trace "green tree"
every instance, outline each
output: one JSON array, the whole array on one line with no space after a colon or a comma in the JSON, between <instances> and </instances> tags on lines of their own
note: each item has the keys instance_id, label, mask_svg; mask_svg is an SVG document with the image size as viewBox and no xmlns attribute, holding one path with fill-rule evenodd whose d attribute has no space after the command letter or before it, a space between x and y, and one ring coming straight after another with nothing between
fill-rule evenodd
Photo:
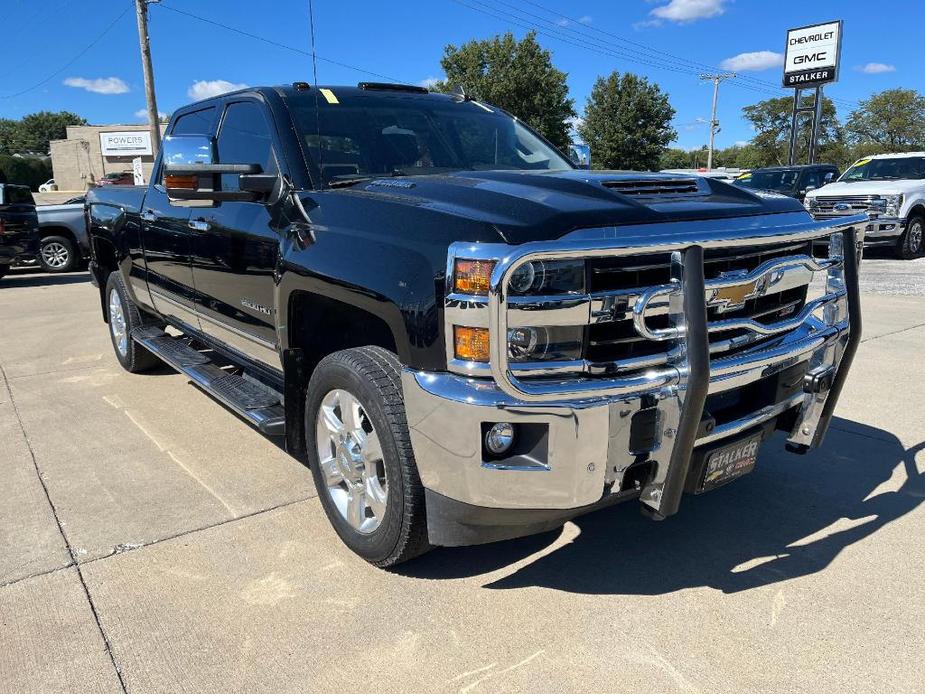
<instances>
[{"instance_id":1,"label":"green tree","mask_svg":"<svg viewBox=\"0 0 925 694\"><path fill-rule=\"evenodd\" d=\"M5 118L0 118L0 154L12 154L15 150L13 149L19 130L19 121Z\"/></svg>"},{"instance_id":2,"label":"green tree","mask_svg":"<svg viewBox=\"0 0 925 694\"><path fill-rule=\"evenodd\" d=\"M654 84L650 84L647 79L631 73L620 74L615 71L605 77L598 77L586 104L583 122L578 127L579 134L590 147L595 168L637 170L651 170L658 167L661 155L678 133L670 126L675 113L666 95Z\"/></svg>"},{"instance_id":3,"label":"green tree","mask_svg":"<svg viewBox=\"0 0 925 694\"><path fill-rule=\"evenodd\" d=\"M51 163L48 159L39 157L16 157L0 153L0 182L29 186L34 191L52 176L52 170Z\"/></svg>"},{"instance_id":4,"label":"green tree","mask_svg":"<svg viewBox=\"0 0 925 694\"><path fill-rule=\"evenodd\" d=\"M743 108L743 115L752 125L756 133L751 143L757 150L763 165L783 165L788 161L793 99L788 97L768 99L747 107ZM828 98L823 96L822 115L818 136L819 152L818 160L825 161L831 149L838 149L843 139L843 134L837 118L835 104ZM811 134L811 117L801 117L798 122L798 134L795 161L799 163L806 163L808 159L808 147ZM811 94L804 102L805 106L811 106L813 98Z\"/></svg>"},{"instance_id":5,"label":"green tree","mask_svg":"<svg viewBox=\"0 0 925 694\"><path fill-rule=\"evenodd\" d=\"M855 145L877 144L880 152L899 152L921 147L925 141L925 97L914 90L897 88L884 91L860 102L860 108L851 113L846 125L849 140Z\"/></svg>"},{"instance_id":6,"label":"green tree","mask_svg":"<svg viewBox=\"0 0 925 694\"><path fill-rule=\"evenodd\" d=\"M520 42L510 33L482 41L474 40L459 46L447 45L441 63L447 79L432 87L437 91L450 92L460 86L468 95L495 105L513 114L534 128L559 148L566 152L570 140L568 119L576 115L573 100L568 97L567 76L552 65L550 52L542 48L536 40L535 32L530 32Z\"/></svg>"},{"instance_id":7,"label":"green tree","mask_svg":"<svg viewBox=\"0 0 925 694\"><path fill-rule=\"evenodd\" d=\"M667 148L662 151L659 160L658 167L660 170L669 169L677 169L692 168L692 162L694 159L691 152L678 148Z\"/></svg>"},{"instance_id":8,"label":"green tree","mask_svg":"<svg viewBox=\"0 0 925 694\"><path fill-rule=\"evenodd\" d=\"M66 138L66 127L70 125L86 125L88 121L77 115L68 111L55 112L43 111L27 115L18 121L0 120L0 151L10 154L28 152L48 153L50 140L62 139Z\"/></svg>"}]
</instances>

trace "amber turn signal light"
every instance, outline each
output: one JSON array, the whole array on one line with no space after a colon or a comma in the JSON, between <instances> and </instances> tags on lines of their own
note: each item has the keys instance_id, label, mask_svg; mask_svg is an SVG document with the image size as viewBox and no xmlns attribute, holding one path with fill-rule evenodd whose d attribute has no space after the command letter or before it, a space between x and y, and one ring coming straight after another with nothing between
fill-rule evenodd
<instances>
[{"instance_id":1,"label":"amber turn signal light","mask_svg":"<svg viewBox=\"0 0 925 694\"><path fill-rule=\"evenodd\" d=\"M460 259L455 261L453 286L454 292L473 295L487 295L490 283L491 274L495 265L495 261L467 260Z\"/></svg>"},{"instance_id":2,"label":"amber turn signal light","mask_svg":"<svg viewBox=\"0 0 925 694\"><path fill-rule=\"evenodd\" d=\"M455 358L466 361L489 362L489 331L485 328L454 326Z\"/></svg>"},{"instance_id":3,"label":"amber turn signal light","mask_svg":"<svg viewBox=\"0 0 925 694\"><path fill-rule=\"evenodd\" d=\"M167 174L164 178L165 187L171 189L181 189L196 190L198 183L198 177L194 175L173 175Z\"/></svg>"}]
</instances>

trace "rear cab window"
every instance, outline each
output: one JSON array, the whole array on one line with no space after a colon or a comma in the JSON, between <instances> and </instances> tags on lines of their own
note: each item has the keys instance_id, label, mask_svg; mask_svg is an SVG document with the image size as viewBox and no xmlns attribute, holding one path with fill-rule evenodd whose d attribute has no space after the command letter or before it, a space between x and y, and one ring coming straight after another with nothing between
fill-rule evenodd
<instances>
[{"instance_id":1,"label":"rear cab window","mask_svg":"<svg viewBox=\"0 0 925 694\"><path fill-rule=\"evenodd\" d=\"M0 205L25 205L34 206L35 202L32 193L28 187L20 186L0 185Z\"/></svg>"}]
</instances>

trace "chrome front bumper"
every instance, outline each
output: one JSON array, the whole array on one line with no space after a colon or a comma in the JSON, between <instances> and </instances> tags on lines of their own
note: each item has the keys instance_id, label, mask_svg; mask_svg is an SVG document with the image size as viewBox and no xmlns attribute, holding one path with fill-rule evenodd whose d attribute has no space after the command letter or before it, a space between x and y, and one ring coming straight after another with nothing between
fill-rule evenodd
<instances>
[{"instance_id":1,"label":"chrome front bumper","mask_svg":"<svg viewBox=\"0 0 925 694\"><path fill-rule=\"evenodd\" d=\"M492 330L492 379L444 372L404 371L402 377L408 424L421 479L426 489L456 502L495 509L576 509L598 503L605 497L630 491L628 471L646 457L655 472L637 491L644 508L659 519L676 513L695 448L712 445L778 421L785 414L792 425L788 447L799 452L820 444L860 337L860 321L856 254L840 253L840 262L830 271L826 290L833 298L818 315L805 315L797 327L731 356L711 358L703 270L703 248L707 243L684 245L676 253L679 283L676 312L685 319L675 325L680 357L669 369L651 370L638 379L581 379L541 384L518 379L509 368L495 336L505 333L505 293L493 291L536 250L524 249L505 260L493 275L490 319ZM826 375L826 387L815 391L807 386L730 421L717 422L713 428L704 427L704 409L708 396L735 390L794 368L811 376ZM516 464L492 462L483 452L483 427L496 422L538 426L547 435L540 455L522 456ZM836 249L856 246L855 225L867 220L853 217L829 228L819 224L801 232L790 231L788 238L811 239L829 229ZM656 442L644 456L630 449L635 414L658 408Z\"/></svg>"}]
</instances>

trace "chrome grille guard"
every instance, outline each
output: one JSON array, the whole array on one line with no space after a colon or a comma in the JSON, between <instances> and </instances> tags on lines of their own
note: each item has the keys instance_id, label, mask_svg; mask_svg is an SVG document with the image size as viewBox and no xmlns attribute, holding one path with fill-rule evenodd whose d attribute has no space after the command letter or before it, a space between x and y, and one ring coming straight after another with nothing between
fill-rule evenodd
<instances>
[{"instance_id":1,"label":"chrome grille guard","mask_svg":"<svg viewBox=\"0 0 925 694\"><path fill-rule=\"evenodd\" d=\"M664 462L639 496L645 509L658 519L676 513L709 393L731 389L774 373L802 359L810 359L809 374L828 374L824 390L805 393L787 448L801 453L822 442L861 335L856 248L858 229L863 229L868 217L860 214L835 220L810 221L803 212L753 218L578 231L552 243L528 243L517 247L495 244L454 244L449 251L445 325L480 325L489 327L490 359L488 365L455 361L450 340L446 340L449 369L472 376L491 376L500 390L526 404L574 404L601 399L622 400L649 394L656 396L664 413L664 438L656 457ZM592 323L596 296L524 297L508 295L508 280L526 262L629 256L654 253L671 254L671 284L635 289L630 313L637 332L647 339L667 342L670 348L661 362L620 377L569 374L569 364L539 370L535 364L510 364L507 329L517 325L575 325ZM707 309L730 288L734 300L764 284L793 282L798 273L826 273L825 295L806 304L797 315L770 325L734 319L707 322ZM829 259L819 260L802 254L769 261L748 274L709 280L704 279L704 252L714 249L769 246L829 238ZM452 294L452 269L455 258L495 259L487 298ZM788 341L771 340L732 356L710 356L721 350L710 342L710 333L744 329L745 345L764 336L788 335ZM646 325L645 310L659 298L667 303L668 328L653 330Z\"/></svg>"}]
</instances>

